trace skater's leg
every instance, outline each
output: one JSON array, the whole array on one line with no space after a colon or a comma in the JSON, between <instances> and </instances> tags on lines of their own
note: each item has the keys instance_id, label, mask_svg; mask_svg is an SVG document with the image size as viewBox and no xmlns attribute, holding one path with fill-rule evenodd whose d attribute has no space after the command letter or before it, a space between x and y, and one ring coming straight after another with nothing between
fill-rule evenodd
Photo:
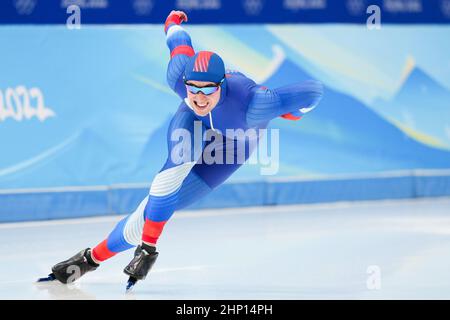
<instances>
[{"instance_id":1,"label":"skater's leg","mask_svg":"<svg viewBox=\"0 0 450 320\"><path fill-rule=\"evenodd\" d=\"M155 246L165 225L175 211L182 209L207 195L215 188L220 185L225 181L249 158L257 143L244 143L244 148L245 154L241 157L238 150L241 150L236 142L225 138L221 143L213 148L218 152L222 151L224 159L223 163L212 163L214 164L199 163L195 164L187 176L172 194L160 197L152 195L145 209L145 224L142 239L144 243ZM226 164L227 153L234 156L232 163ZM171 180L176 180L174 176Z\"/></svg>"},{"instance_id":2,"label":"skater's leg","mask_svg":"<svg viewBox=\"0 0 450 320\"><path fill-rule=\"evenodd\" d=\"M184 181L201 156L204 144L203 140L195 142L195 138L202 137L202 133L205 127L186 106L181 106L175 115L170 124L167 137L168 157L164 166L153 180L149 194L149 200L145 209L145 220L142 237L142 242L149 246L155 246L165 224L175 210L179 191Z\"/></svg>"},{"instance_id":3,"label":"skater's leg","mask_svg":"<svg viewBox=\"0 0 450 320\"><path fill-rule=\"evenodd\" d=\"M180 189L189 173L196 163L190 162L181 165L167 168L163 168L153 181L150 191L149 200L145 209L145 221L142 238L142 242L151 246L155 246L164 226L175 210L178 200L178 196Z\"/></svg>"},{"instance_id":4,"label":"skater's leg","mask_svg":"<svg viewBox=\"0 0 450 320\"><path fill-rule=\"evenodd\" d=\"M148 201L148 196L143 199L138 207L134 212L123 219L118 223L108 237L94 248L91 255L96 264L102 262L112 257L118 253L129 249L139 244L141 240L143 226L144 224L144 210Z\"/></svg>"},{"instance_id":5,"label":"skater's leg","mask_svg":"<svg viewBox=\"0 0 450 320\"><path fill-rule=\"evenodd\" d=\"M222 183L243 164L235 160L233 164L213 164L197 163L193 167L191 163L186 163L182 165L162 170L154 180L151 188L149 200L145 209L145 223L142 238L142 244L137 247L134 258L124 269L124 273L130 276L127 286L127 290L131 289L137 281L145 278L155 262L158 255L156 251L156 244L166 223L172 215L175 210L180 209L198 200L207 194L215 187ZM219 146L225 151L224 156L234 148L234 144L227 141ZM249 146L249 154L243 158L246 160L253 150ZM239 158L234 150L234 155Z\"/></svg>"},{"instance_id":6,"label":"skater's leg","mask_svg":"<svg viewBox=\"0 0 450 320\"><path fill-rule=\"evenodd\" d=\"M170 197L170 202L167 197L162 197L152 196L147 206L145 216L145 224L142 237L143 242L149 245L155 246L162 232L165 225L175 211L181 209L205 196L213 190L195 173L191 170L187 177L183 181L181 185Z\"/></svg>"},{"instance_id":7,"label":"skater's leg","mask_svg":"<svg viewBox=\"0 0 450 320\"><path fill-rule=\"evenodd\" d=\"M195 201L208 193L212 190L207 184L194 173L190 173L183 182L181 187L173 196L176 207L170 208L170 204L157 197L152 197L152 202L156 204L152 206L149 203L149 196L145 197L136 210L118 223L108 237L91 250L91 255L94 261L98 264L114 256L118 253L127 250L140 244L143 238L147 239L151 244L155 245L162 231L164 225L173 213L175 209L179 209ZM149 213L145 229L144 227L146 206ZM159 214L159 212L164 212L167 214Z\"/></svg>"},{"instance_id":8,"label":"skater's leg","mask_svg":"<svg viewBox=\"0 0 450 320\"><path fill-rule=\"evenodd\" d=\"M155 202L155 207L158 207L165 211L170 210L170 205L171 201L166 202L169 199L160 199L159 194L170 192L170 188L182 183L183 180L195 163L193 159L195 155L194 143L195 117L189 109L181 105L172 119L168 129L167 139L168 153L168 158L165 164L152 183L150 194L141 203L135 212L125 218L117 224L115 228L108 237L94 248L92 254L93 259L99 263L108 259L118 253L131 248L141 243L144 224L145 211L151 202ZM185 151L183 142L180 144L175 134L175 142L172 134L178 129L182 130L181 133L189 133L191 140L185 147L191 147ZM185 162L178 163L173 159L172 154L173 150L183 153L188 152L189 157L187 157ZM146 229L151 234L161 228L161 223L147 224Z\"/></svg>"},{"instance_id":9,"label":"skater's leg","mask_svg":"<svg viewBox=\"0 0 450 320\"><path fill-rule=\"evenodd\" d=\"M124 268L124 273L130 276L127 287L127 290L133 287L137 280L144 279L155 262L158 255L156 251L156 244L159 237L166 222L175 210L178 199L178 193L185 180L201 155L203 146L203 140L195 141L199 133L201 138L204 127L201 121L197 121L193 113L188 109L186 105L182 105L172 120L167 134L168 156L165 164L161 170L153 180L151 186L147 203L144 210L144 214L145 220L142 232L141 243L137 248L133 260Z\"/></svg>"},{"instance_id":10,"label":"skater's leg","mask_svg":"<svg viewBox=\"0 0 450 320\"><path fill-rule=\"evenodd\" d=\"M172 200L168 203L166 199L162 199L151 195L148 204L147 202L148 213L142 235L142 239L143 243L137 247L134 258L124 270L125 273L130 276L127 285L127 291L131 289L135 284L139 280L145 279L146 275L150 271L158 256L156 249L156 244L164 226L175 210L192 202L204 196L212 190L205 182L191 171L183 181L180 187L171 195ZM157 211L162 209L164 211Z\"/></svg>"},{"instance_id":11,"label":"skater's leg","mask_svg":"<svg viewBox=\"0 0 450 320\"><path fill-rule=\"evenodd\" d=\"M128 249L139 244L140 242L144 220L144 211L148 198L147 196L133 213L121 220L107 238L91 250L88 248L83 250L74 256L53 266L52 270L52 274L45 278L42 278L37 281L50 281L56 279L63 283L76 280L87 272L95 270L100 263L112 257L120 252ZM75 275L73 275L73 266L77 266L80 271Z\"/></svg>"}]
</instances>

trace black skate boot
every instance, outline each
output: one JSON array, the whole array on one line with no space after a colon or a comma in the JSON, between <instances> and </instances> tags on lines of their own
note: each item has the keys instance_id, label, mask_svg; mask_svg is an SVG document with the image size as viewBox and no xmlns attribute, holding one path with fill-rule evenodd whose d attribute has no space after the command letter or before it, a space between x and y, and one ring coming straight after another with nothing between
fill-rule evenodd
<instances>
[{"instance_id":1,"label":"black skate boot","mask_svg":"<svg viewBox=\"0 0 450 320\"><path fill-rule=\"evenodd\" d=\"M99 265L92 260L90 253L90 247L81 251L69 259L59 263L52 267L52 274L49 275L50 278L52 276L56 279L63 283L71 283L77 280L87 272L95 270Z\"/></svg>"},{"instance_id":2,"label":"black skate boot","mask_svg":"<svg viewBox=\"0 0 450 320\"><path fill-rule=\"evenodd\" d=\"M151 269L155 262L159 254L155 247L142 244L137 247L134 254L134 257L130 263L124 268L124 273L130 276L127 286L127 291L131 290L137 281L145 279L148 273Z\"/></svg>"}]
</instances>

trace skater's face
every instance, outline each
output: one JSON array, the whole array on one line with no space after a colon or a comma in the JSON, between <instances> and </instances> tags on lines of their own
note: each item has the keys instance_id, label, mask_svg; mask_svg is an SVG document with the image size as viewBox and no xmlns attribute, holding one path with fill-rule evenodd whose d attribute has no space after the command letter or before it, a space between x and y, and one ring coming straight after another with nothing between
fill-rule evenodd
<instances>
[{"instance_id":1,"label":"skater's face","mask_svg":"<svg viewBox=\"0 0 450 320\"><path fill-rule=\"evenodd\" d=\"M200 116L206 116L218 103L220 99L221 92L221 88L218 84L211 82L189 80L185 83L187 90L187 97L195 113Z\"/></svg>"}]
</instances>

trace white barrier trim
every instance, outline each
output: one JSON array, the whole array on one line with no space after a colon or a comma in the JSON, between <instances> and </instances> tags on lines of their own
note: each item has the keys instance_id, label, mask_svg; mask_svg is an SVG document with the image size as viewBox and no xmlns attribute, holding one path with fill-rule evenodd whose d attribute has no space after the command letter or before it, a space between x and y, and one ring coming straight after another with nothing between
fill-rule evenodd
<instances>
[{"instance_id":1,"label":"white barrier trim","mask_svg":"<svg viewBox=\"0 0 450 320\"><path fill-rule=\"evenodd\" d=\"M442 197L418 198L399 199L377 200L347 201L342 201L327 203L295 204L291 205L263 206L206 209L190 210L179 210L171 219L199 218L221 216L261 214L273 214L277 212L292 213L299 213L310 210L325 210L344 209L354 207L365 207L373 205L381 207L386 207L394 205L411 203L412 204L432 202L432 204L445 203L450 203L450 196L444 196ZM66 225L116 223L128 215L110 215L99 217L85 217L69 219L63 219L39 221L12 222L0 223L0 230L6 229L25 228L32 228L44 226L55 226Z\"/></svg>"}]
</instances>

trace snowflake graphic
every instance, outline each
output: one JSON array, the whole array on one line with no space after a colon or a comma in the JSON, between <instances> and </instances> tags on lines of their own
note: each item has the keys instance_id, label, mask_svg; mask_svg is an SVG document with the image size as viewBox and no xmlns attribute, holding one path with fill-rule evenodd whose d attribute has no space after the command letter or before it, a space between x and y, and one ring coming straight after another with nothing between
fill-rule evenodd
<instances>
[{"instance_id":1,"label":"snowflake graphic","mask_svg":"<svg viewBox=\"0 0 450 320\"><path fill-rule=\"evenodd\" d=\"M445 17L450 18L450 0L442 0L441 3L441 8L442 12Z\"/></svg>"},{"instance_id":2,"label":"snowflake graphic","mask_svg":"<svg viewBox=\"0 0 450 320\"><path fill-rule=\"evenodd\" d=\"M19 15L28 15L32 14L35 8L37 0L14 0L14 5Z\"/></svg>"},{"instance_id":3,"label":"snowflake graphic","mask_svg":"<svg viewBox=\"0 0 450 320\"><path fill-rule=\"evenodd\" d=\"M134 0L133 3L133 7L137 15L149 15L151 12L154 6L153 0Z\"/></svg>"},{"instance_id":4,"label":"snowflake graphic","mask_svg":"<svg viewBox=\"0 0 450 320\"><path fill-rule=\"evenodd\" d=\"M366 7L367 9L366 1L364 0L347 0L346 6L350 14L354 16L359 16L365 13Z\"/></svg>"},{"instance_id":5,"label":"snowflake graphic","mask_svg":"<svg viewBox=\"0 0 450 320\"><path fill-rule=\"evenodd\" d=\"M247 14L252 15L256 15L260 14L264 6L263 0L245 0L243 4L245 10Z\"/></svg>"}]
</instances>

